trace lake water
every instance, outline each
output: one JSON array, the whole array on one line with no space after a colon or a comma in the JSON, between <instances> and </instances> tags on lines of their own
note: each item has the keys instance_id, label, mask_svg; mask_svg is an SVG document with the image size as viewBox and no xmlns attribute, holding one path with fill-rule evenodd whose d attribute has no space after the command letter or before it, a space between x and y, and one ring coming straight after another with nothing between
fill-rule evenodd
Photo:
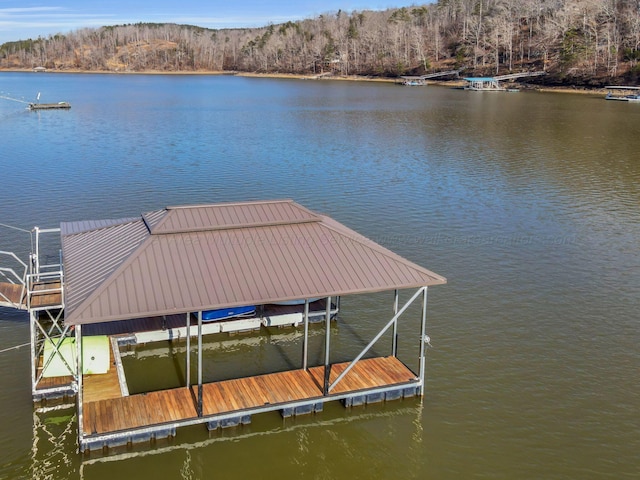
<instances>
[{"instance_id":1,"label":"lake water","mask_svg":"<svg viewBox=\"0 0 640 480\"><path fill-rule=\"evenodd\" d=\"M28 347L0 352L0 478L251 478L370 479L374 478L603 479L637 478L640 468L640 105L605 101L600 97L546 93L479 93L432 86L409 88L376 83L258 79L221 76L138 76L0 73L0 95L31 102L40 91L42 102L70 101L70 111L29 112L22 103L0 99L0 223L18 228L55 227L61 221L127 217L173 205L290 197L311 209L325 213L404 256L448 278L449 283L429 290L428 330L433 348L428 351L426 396L347 410L333 404L317 415L284 420L274 413L254 417L252 425L208 435L203 427L179 429L176 438L105 455L77 455L74 409L35 413L31 401ZM348 320L334 326L336 337L344 337L344 351L376 333L375 323L388 319L392 300L364 297L345 304L344 317L367 319L356 333ZM243 336L225 350L225 361L269 364L270 351L290 349L284 330L281 339ZM30 341L27 314L0 308L0 350ZM0 249L27 254L29 234L0 225ZM147 348L132 352L141 362L168 362Z\"/></svg>"}]
</instances>

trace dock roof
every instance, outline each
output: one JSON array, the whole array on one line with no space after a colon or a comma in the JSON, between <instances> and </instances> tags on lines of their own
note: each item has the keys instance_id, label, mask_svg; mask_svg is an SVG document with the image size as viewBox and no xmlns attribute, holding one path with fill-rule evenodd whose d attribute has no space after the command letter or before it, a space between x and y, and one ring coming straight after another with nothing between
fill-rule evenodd
<instances>
[{"instance_id":1,"label":"dock roof","mask_svg":"<svg viewBox=\"0 0 640 480\"><path fill-rule=\"evenodd\" d=\"M248 305L258 305L280 301L361 293L444 284L446 279L396 254L326 216L315 213L290 200L169 207L132 218L113 220L61 223L61 229L65 278L65 322L72 325L86 324Z\"/></svg>"},{"instance_id":2,"label":"dock roof","mask_svg":"<svg viewBox=\"0 0 640 480\"><path fill-rule=\"evenodd\" d=\"M465 77L464 79L465 81L474 82L489 82L497 80L495 77Z\"/></svg>"}]
</instances>

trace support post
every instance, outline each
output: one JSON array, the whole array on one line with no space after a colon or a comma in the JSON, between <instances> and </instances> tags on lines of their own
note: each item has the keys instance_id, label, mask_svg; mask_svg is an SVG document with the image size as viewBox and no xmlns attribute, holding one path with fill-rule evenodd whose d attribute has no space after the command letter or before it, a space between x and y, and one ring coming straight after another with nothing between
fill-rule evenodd
<instances>
[{"instance_id":1,"label":"support post","mask_svg":"<svg viewBox=\"0 0 640 480\"><path fill-rule=\"evenodd\" d=\"M202 311L199 311L198 314L198 399L197 412L200 418L203 414L203 397L202 376L203 378L202 369Z\"/></svg>"},{"instance_id":2,"label":"support post","mask_svg":"<svg viewBox=\"0 0 640 480\"><path fill-rule=\"evenodd\" d=\"M189 311L186 315L186 362L185 383L187 388L189 388L191 384L190 365L190 346L191 348L190 341L190 315Z\"/></svg>"},{"instance_id":3,"label":"support post","mask_svg":"<svg viewBox=\"0 0 640 480\"><path fill-rule=\"evenodd\" d=\"M397 355L398 328L398 322L397 317L393 324L392 339L392 356L396 357ZM394 292L394 303L393 312L395 318L398 312L399 298L399 291L397 288Z\"/></svg>"},{"instance_id":4,"label":"support post","mask_svg":"<svg viewBox=\"0 0 640 480\"><path fill-rule=\"evenodd\" d=\"M304 327L303 350L303 370L307 371L308 367L308 340L309 318L309 299L305 299L304 314L303 323L304 321Z\"/></svg>"},{"instance_id":5,"label":"support post","mask_svg":"<svg viewBox=\"0 0 640 480\"><path fill-rule=\"evenodd\" d=\"M37 368L38 358L36 358L38 331L36 324L35 325L37 312L29 309L30 325L31 343L30 347L31 357L31 372L32 394L35 398L36 390L36 382Z\"/></svg>"},{"instance_id":6,"label":"support post","mask_svg":"<svg viewBox=\"0 0 640 480\"><path fill-rule=\"evenodd\" d=\"M330 296L326 298L326 311L325 322L326 326L325 339L324 371L324 386L323 391L324 395L327 395L329 391L329 383L330 361L330 320L331 300Z\"/></svg>"},{"instance_id":7,"label":"support post","mask_svg":"<svg viewBox=\"0 0 640 480\"><path fill-rule=\"evenodd\" d=\"M78 428L79 442L82 446L83 432L83 360L82 337L82 330L81 325L76 325L75 330L76 356L76 362L77 390L78 388L77 395Z\"/></svg>"},{"instance_id":8,"label":"support post","mask_svg":"<svg viewBox=\"0 0 640 480\"><path fill-rule=\"evenodd\" d=\"M424 287L422 302L422 315L421 322L420 345L420 369L419 373L420 379L419 395L423 395L424 390L425 376L425 353L426 349L425 345L426 325L427 299L427 292L428 288Z\"/></svg>"},{"instance_id":9,"label":"support post","mask_svg":"<svg viewBox=\"0 0 640 480\"><path fill-rule=\"evenodd\" d=\"M39 227L34 227L35 237L35 249L34 268L34 272L36 275L36 281L40 280L39 279L40 268L39 251L39 243L40 231Z\"/></svg>"}]
</instances>

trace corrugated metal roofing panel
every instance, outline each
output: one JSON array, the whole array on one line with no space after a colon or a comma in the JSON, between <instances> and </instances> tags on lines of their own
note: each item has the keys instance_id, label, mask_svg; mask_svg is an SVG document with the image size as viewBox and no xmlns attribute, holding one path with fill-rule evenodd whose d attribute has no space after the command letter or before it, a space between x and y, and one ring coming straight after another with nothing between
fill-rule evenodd
<instances>
[{"instance_id":1,"label":"corrugated metal roofing panel","mask_svg":"<svg viewBox=\"0 0 640 480\"><path fill-rule=\"evenodd\" d=\"M135 222L115 223L109 226L102 226L94 230L64 236L62 241L65 282L64 288L65 308L67 312L72 312L128 258L148 236L148 229L138 218Z\"/></svg>"},{"instance_id":2,"label":"corrugated metal roofing panel","mask_svg":"<svg viewBox=\"0 0 640 480\"><path fill-rule=\"evenodd\" d=\"M118 225L119 224L128 223L139 220L138 216L137 217L127 218L104 220L85 221L65 222L61 222L61 234L62 236L75 234L97 229Z\"/></svg>"},{"instance_id":3,"label":"corrugated metal roofing panel","mask_svg":"<svg viewBox=\"0 0 640 480\"><path fill-rule=\"evenodd\" d=\"M151 234L165 234L182 233L218 229L241 228L258 225L307 222L320 220L317 215L292 201L232 203L211 205L201 205L181 207L167 207L165 215L158 221L151 224Z\"/></svg>"},{"instance_id":4,"label":"corrugated metal roofing panel","mask_svg":"<svg viewBox=\"0 0 640 480\"><path fill-rule=\"evenodd\" d=\"M100 281L89 279L88 274L93 268L72 269L65 279L72 292L81 292L77 300L68 304L65 320L71 324L93 323L131 318L213 309L241 305L253 305L293 299L330 296L423 286L446 283L444 278L401 257L329 218L316 215L301 207L302 215L296 212L297 205L292 202L257 202L256 204L201 206L190 207L165 230L179 233L150 236L143 220L138 221L135 229L109 233L109 237L125 236L132 244L129 248L107 248L109 241L103 229L92 237L86 233L86 246L72 245L66 248L74 263L93 264L92 251L106 258L97 259ZM208 221L213 223L210 229L202 230ZM181 232L194 226L199 227L194 231ZM220 229L220 222L232 227ZM76 282L86 282L85 286L76 286ZM97 240L99 249L91 246ZM290 218L291 223L284 223L284 218Z\"/></svg>"}]
</instances>

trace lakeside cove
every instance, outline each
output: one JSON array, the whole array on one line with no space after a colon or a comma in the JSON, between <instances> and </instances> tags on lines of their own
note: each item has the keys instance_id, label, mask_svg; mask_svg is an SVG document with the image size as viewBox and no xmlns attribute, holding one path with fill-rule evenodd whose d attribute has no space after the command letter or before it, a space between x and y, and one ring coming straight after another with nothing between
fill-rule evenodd
<instances>
[{"instance_id":1,"label":"lakeside cove","mask_svg":"<svg viewBox=\"0 0 640 480\"><path fill-rule=\"evenodd\" d=\"M102 71L71 69L58 70L54 69L47 69L40 72L36 72L32 69L0 69L1 72L41 73L97 75L103 74L114 75L141 75L216 76L234 76L252 78L269 78L276 79L341 81L358 82L391 83L397 84L401 83L402 77L384 77L349 75L341 75L329 73L309 74L269 73L229 71L208 71L204 70L190 71L159 71L155 70L143 71L116 71L108 70ZM556 83L552 85L524 83L516 82L517 87L522 90L592 95L607 95L605 81L601 87L585 86L572 84L560 85ZM425 80L421 86L435 85L452 88L463 88L467 82L463 79L441 80L436 78Z\"/></svg>"},{"instance_id":2,"label":"lakeside cove","mask_svg":"<svg viewBox=\"0 0 640 480\"><path fill-rule=\"evenodd\" d=\"M90 382L104 374L83 374L83 419L79 422L77 397L33 403L31 379L31 321L28 310L0 307L0 422L3 426L0 478L59 478L100 480L132 475L141 480L164 478L258 478L268 472L287 478L318 479L459 478L632 478L637 472L640 391L632 381L640 365L638 328L640 205L640 109L628 102L604 100L604 95L566 95L545 92L485 93L442 87L405 87L386 82L320 81L214 75L126 75L1 72L0 90L13 98L69 101L70 110L30 112L16 102L0 101L1 166L11 188L1 189L0 248L27 260L35 242L33 225L56 228L93 219L84 229L65 230L66 241L117 229L138 234L148 253L174 235L185 256L215 232L188 232L189 242L178 241L178 233L148 234L162 207L255 202L289 198L319 216L329 217L410 262L427 267L449 280L428 290L423 395L392 392L382 401L345 406L342 399L322 401L322 412L310 391L303 407L314 412L289 416L261 394L303 395L307 384L293 382L303 368L304 305L282 305L278 315L263 307L233 311L247 317L211 321L202 312L202 387L204 412L230 398L228 387L237 387L247 402L269 401L273 410L251 415L250 422L224 428L192 413L198 407L197 306L187 322L187 313L147 318L148 329L116 333L117 319L106 323L110 330L93 336L90 323L80 325L85 352L109 352L82 360L93 372L106 360L110 367L101 388ZM394 291L379 292L331 296L329 331L330 381L368 345L394 316ZM384 375L387 391L398 385L388 375L397 367L410 387L419 384L422 304L420 293L398 321L397 358L392 357L393 326L331 391L345 386L350 375ZM146 278L116 292L127 311L130 297L169 304L176 295L207 294L204 282L191 291L177 274L170 294L146 295L152 279L169 286L168 275L156 273L140 260L118 264L127 279L131 268L144 270ZM308 366L324 380L326 315L308 328ZM106 269L81 270L91 262L73 262L64 271L67 300L84 296L73 277L97 282ZM60 265L61 231L40 236L40 265ZM104 438L129 416L135 419L134 438ZM200 422L154 433L142 431L148 424L171 427L174 418ZM306 236L293 235L278 243L284 250L303 247ZM274 248L270 236L251 236L251 248ZM354 248L365 239L332 243L324 235L320 246ZM126 252L129 242L106 242L109 253ZM399 309L419 289L400 290ZM204 271L209 259L198 257L188 268ZM101 413L110 401L119 406L115 418ZM218 242L226 249L242 246L239 227L237 241ZM107 296L83 315L112 305ZM319 303L310 297L310 312L328 310ZM242 282L232 281L224 291L242 291ZM114 336L118 338L120 359L112 357ZM80 453L79 427L85 435L85 453ZM100 250L74 245L89 257ZM73 321L71 301L62 328ZM113 376L114 363L122 365L123 378ZM105 219L131 219L119 225L103 223ZM354 263L351 277L366 278ZM190 361L191 385L187 390L187 357ZM318 227L314 221L287 228ZM279 283L268 276L261 287ZM45 349L51 359L55 341Z\"/></svg>"}]
</instances>

